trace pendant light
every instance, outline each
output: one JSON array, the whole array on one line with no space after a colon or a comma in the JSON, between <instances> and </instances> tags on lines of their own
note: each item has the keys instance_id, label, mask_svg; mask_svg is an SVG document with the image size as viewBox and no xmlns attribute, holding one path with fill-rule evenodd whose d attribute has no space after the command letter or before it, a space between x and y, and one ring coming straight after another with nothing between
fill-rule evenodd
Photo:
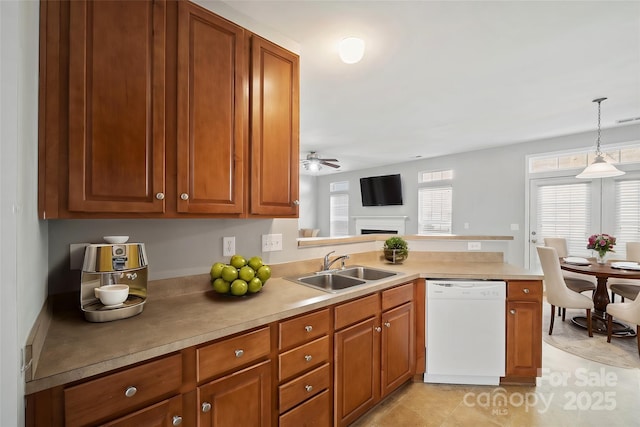
<instances>
[{"instance_id":1,"label":"pendant light","mask_svg":"<svg viewBox=\"0 0 640 427\"><path fill-rule=\"evenodd\" d=\"M603 98L599 98L592 101L598 103L598 128L596 152L596 156L592 164L585 168L581 173L576 176L576 178L587 179L611 177L623 175L625 172L618 169L612 164L605 161L603 154L600 147L601 131L601 127L600 123L601 119L601 102L608 98L604 97Z\"/></svg>"}]
</instances>

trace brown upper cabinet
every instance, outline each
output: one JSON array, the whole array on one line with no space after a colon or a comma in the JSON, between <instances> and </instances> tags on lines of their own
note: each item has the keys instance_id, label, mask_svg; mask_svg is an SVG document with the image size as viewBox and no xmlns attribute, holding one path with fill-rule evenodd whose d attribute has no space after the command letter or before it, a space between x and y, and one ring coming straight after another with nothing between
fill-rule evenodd
<instances>
[{"instance_id":1,"label":"brown upper cabinet","mask_svg":"<svg viewBox=\"0 0 640 427\"><path fill-rule=\"evenodd\" d=\"M298 217L299 97L299 60L298 56L199 6L185 0L103 1L41 1L40 104L39 139L39 210L41 218L66 218L277 217Z\"/></svg>"}]
</instances>

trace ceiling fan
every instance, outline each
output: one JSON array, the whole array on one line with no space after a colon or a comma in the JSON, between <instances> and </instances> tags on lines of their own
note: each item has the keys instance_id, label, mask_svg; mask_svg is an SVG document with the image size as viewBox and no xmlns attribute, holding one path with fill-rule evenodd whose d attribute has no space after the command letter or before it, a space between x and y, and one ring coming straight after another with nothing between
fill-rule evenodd
<instances>
[{"instance_id":1,"label":"ceiling fan","mask_svg":"<svg viewBox=\"0 0 640 427\"><path fill-rule=\"evenodd\" d=\"M306 170L316 171L321 169L322 165L328 166L334 168L338 168L341 166L330 162L338 162L339 160L334 158L330 159L320 158L315 151L311 151L306 157L306 159L301 160L302 163Z\"/></svg>"}]
</instances>

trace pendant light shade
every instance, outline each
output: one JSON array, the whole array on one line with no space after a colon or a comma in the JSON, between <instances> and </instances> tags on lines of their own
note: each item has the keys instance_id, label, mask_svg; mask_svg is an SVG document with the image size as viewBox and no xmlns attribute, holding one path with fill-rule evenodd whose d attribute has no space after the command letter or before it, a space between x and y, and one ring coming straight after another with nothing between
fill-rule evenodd
<instances>
[{"instance_id":1,"label":"pendant light shade","mask_svg":"<svg viewBox=\"0 0 640 427\"><path fill-rule=\"evenodd\" d=\"M602 178L618 176L625 174L625 172L618 169L611 163L606 162L600 148L601 128L600 122L601 114L601 102L608 98L599 98L592 101L598 103L598 128L596 152L596 156L592 164L585 168L581 173L576 176L576 178L585 179Z\"/></svg>"}]
</instances>

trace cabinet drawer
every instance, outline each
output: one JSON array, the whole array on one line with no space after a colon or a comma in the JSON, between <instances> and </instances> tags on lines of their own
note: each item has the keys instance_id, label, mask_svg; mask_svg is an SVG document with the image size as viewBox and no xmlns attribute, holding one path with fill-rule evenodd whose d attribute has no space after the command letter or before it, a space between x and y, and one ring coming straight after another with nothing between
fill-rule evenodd
<instances>
[{"instance_id":1,"label":"cabinet drawer","mask_svg":"<svg viewBox=\"0 0 640 427\"><path fill-rule=\"evenodd\" d=\"M413 300L414 288L413 283L409 283L404 285L383 291L382 294L382 311L401 305L405 303Z\"/></svg>"},{"instance_id":2,"label":"cabinet drawer","mask_svg":"<svg viewBox=\"0 0 640 427\"><path fill-rule=\"evenodd\" d=\"M507 287L507 299L514 301L542 301L542 286L540 281L509 281Z\"/></svg>"},{"instance_id":3,"label":"cabinet drawer","mask_svg":"<svg viewBox=\"0 0 640 427\"><path fill-rule=\"evenodd\" d=\"M285 384L279 386L279 409L280 413L285 412L298 404L328 388L329 388L331 378L330 363L325 363L324 365Z\"/></svg>"},{"instance_id":4,"label":"cabinet drawer","mask_svg":"<svg viewBox=\"0 0 640 427\"><path fill-rule=\"evenodd\" d=\"M379 311L380 306L379 299L379 294L373 294L356 300L339 305L335 309L335 329L337 330L376 315Z\"/></svg>"},{"instance_id":5,"label":"cabinet drawer","mask_svg":"<svg viewBox=\"0 0 640 427\"><path fill-rule=\"evenodd\" d=\"M330 346L328 335L286 352L279 355L279 378L281 382L309 369L317 366L328 361L330 357Z\"/></svg>"},{"instance_id":6,"label":"cabinet drawer","mask_svg":"<svg viewBox=\"0 0 640 427\"><path fill-rule=\"evenodd\" d=\"M330 313L328 308L320 311L282 322L279 325L279 349L281 350L296 346L329 333L330 329Z\"/></svg>"},{"instance_id":7,"label":"cabinet drawer","mask_svg":"<svg viewBox=\"0 0 640 427\"><path fill-rule=\"evenodd\" d=\"M270 352L270 331L269 326L261 329L228 339L200 348L196 350L197 364L197 382L202 381L268 356Z\"/></svg>"},{"instance_id":8,"label":"cabinet drawer","mask_svg":"<svg viewBox=\"0 0 640 427\"><path fill-rule=\"evenodd\" d=\"M84 383L64 390L65 426L76 426L92 424L112 415L122 414L127 410L141 407L170 396L178 392L182 384L182 355L177 354Z\"/></svg>"},{"instance_id":9,"label":"cabinet drawer","mask_svg":"<svg viewBox=\"0 0 640 427\"><path fill-rule=\"evenodd\" d=\"M302 426L309 427L331 427L331 401L329 391L325 390L324 392L306 402L285 414L279 417L279 427L298 427Z\"/></svg>"}]
</instances>

